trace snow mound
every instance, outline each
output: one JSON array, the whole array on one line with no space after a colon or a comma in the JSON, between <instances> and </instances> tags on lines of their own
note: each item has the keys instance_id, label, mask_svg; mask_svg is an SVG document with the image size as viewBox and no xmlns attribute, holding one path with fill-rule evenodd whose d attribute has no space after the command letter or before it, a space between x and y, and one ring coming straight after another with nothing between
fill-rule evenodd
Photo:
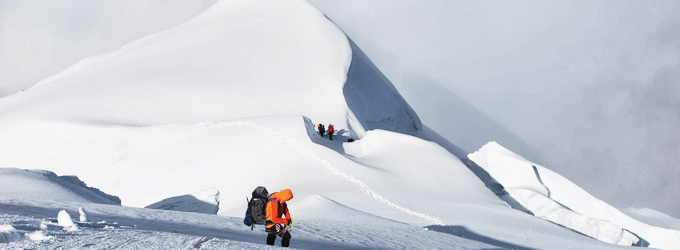
<instances>
[{"instance_id":1,"label":"snow mound","mask_svg":"<svg viewBox=\"0 0 680 250\"><path fill-rule=\"evenodd\" d=\"M20 241L24 239L23 235L19 233L17 233L15 228L10 225L0 225L0 243L7 243L15 241Z\"/></svg>"},{"instance_id":2,"label":"snow mound","mask_svg":"<svg viewBox=\"0 0 680 250\"><path fill-rule=\"evenodd\" d=\"M69 231L76 231L78 230L78 226L74 223L71 217L66 210L61 210L58 214L57 221L58 219L58 225L62 227L63 227L64 230Z\"/></svg>"},{"instance_id":3,"label":"snow mound","mask_svg":"<svg viewBox=\"0 0 680 250\"><path fill-rule=\"evenodd\" d=\"M168 198L150 205L145 208L188 212L192 212L210 214L218 214L220 200L219 195L219 191L213 188L199 191L186 195Z\"/></svg>"},{"instance_id":4,"label":"snow mound","mask_svg":"<svg viewBox=\"0 0 680 250\"><path fill-rule=\"evenodd\" d=\"M54 236L47 236L41 231L33 231L35 232L30 232L25 234L25 235L29 240L34 241L42 241L54 239Z\"/></svg>"},{"instance_id":5,"label":"snow mound","mask_svg":"<svg viewBox=\"0 0 680 250\"><path fill-rule=\"evenodd\" d=\"M87 215L85 211L82 207L80 207L78 208L79 218L79 222L83 222L83 223L88 221L87 219Z\"/></svg>"},{"instance_id":6,"label":"snow mound","mask_svg":"<svg viewBox=\"0 0 680 250\"><path fill-rule=\"evenodd\" d=\"M642 240L640 244L648 243L650 247L662 249L680 249L680 231L651 226L636 220L591 195L564 177L544 167L527 160L495 142L490 142L467 157L487 171L494 178L500 182L515 199L536 215L547 219L606 242L617 243L611 239L622 238L630 238L622 229L627 230L638 236Z\"/></svg>"},{"instance_id":7,"label":"snow mound","mask_svg":"<svg viewBox=\"0 0 680 250\"><path fill-rule=\"evenodd\" d=\"M9 168L0 168L0 197L12 199L29 199L70 201L87 202L107 204L120 204L120 198L106 194L95 188L88 187L84 182L80 181L77 177L71 176L66 178L58 176L52 172L41 170L24 170ZM73 184L77 180L77 184Z\"/></svg>"},{"instance_id":8,"label":"snow mound","mask_svg":"<svg viewBox=\"0 0 680 250\"><path fill-rule=\"evenodd\" d=\"M10 225L0 225L0 233L5 233L15 231L15 228Z\"/></svg>"},{"instance_id":9,"label":"snow mound","mask_svg":"<svg viewBox=\"0 0 680 250\"><path fill-rule=\"evenodd\" d=\"M59 178L77 186L82 187L107 199L112 201L117 204L121 204L121 201L119 197L105 193L100 190L99 189L94 187L90 187L76 176L59 176Z\"/></svg>"}]
</instances>

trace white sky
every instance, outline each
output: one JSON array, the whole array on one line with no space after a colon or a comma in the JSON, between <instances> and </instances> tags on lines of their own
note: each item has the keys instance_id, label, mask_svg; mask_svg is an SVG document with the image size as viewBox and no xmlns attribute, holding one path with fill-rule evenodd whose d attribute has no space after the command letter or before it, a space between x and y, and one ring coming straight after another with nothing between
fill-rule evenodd
<instances>
[{"instance_id":1,"label":"white sky","mask_svg":"<svg viewBox=\"0 0 680 250\"><path fill-rule=\"evenodd\" d=\"M0 98L35 85L38 81L57 73L74 64L85 57L116 49L146 35L174 27L189 20L213 4L217 0L147 0L143 1L129 0L106 0L102 1L72 0L45 1L40 0L0 0Z\"/></svg>"}]
</instances>

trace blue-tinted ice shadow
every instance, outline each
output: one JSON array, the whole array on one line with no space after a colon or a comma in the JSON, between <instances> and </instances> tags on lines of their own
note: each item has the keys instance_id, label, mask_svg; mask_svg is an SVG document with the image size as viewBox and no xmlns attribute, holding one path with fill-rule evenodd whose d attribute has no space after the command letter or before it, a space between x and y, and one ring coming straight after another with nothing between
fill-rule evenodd
<instances>
[{"instance_id":1,"label":"blue-tinted ice shadow","mask_svg":"<svg viewBox=\"0 0 680 250\"><path fill-rule=\"evenodd\" d=\"M501 249L529 250L537 250L537 249L513 244L495 239L482 235L476 233L467 229L466 227L462 226L448 226L432 225L426 227L427 229L438 232L445 233L468 239L491 245L497 246Z\"/></svg>"}]
</instances>

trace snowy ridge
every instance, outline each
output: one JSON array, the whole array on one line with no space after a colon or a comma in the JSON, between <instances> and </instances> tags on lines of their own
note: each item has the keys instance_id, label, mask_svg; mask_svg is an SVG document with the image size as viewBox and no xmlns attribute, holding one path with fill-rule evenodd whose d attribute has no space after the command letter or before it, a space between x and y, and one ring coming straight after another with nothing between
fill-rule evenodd
<instances>
[{"instance_id":1,"label":"snowy ridge","mask_svg":"<svg viewBox=\"0 0 680 250\"><path fill-rule=\"evenodd\" d=\"M77 186L79 186L85 188L90 191L93 192L98 195L106 198L112 201L116 204L121 204L121 201L119 197L112 195L107 194L103 192L97 188L88 186L86 183L81 180L76 176L59 176L59 178Z\"/></svg>"},{"instance_id":2,"label":"snowy ridge","mask_svg":"<svg viewBox=\"0 0 680 250\"><path fill-rule=\"evenodd\" d=\"M421 126L417 116L391 84L357 47L351 45L345 34L307 1L238 0L234 1L219 1L202 14L175 28L142 38L117 50L85 59L68 69L43 81L37 87L0 101L0 119L5 123L21 121L66 119L70 121L136 125L143 126L234 119L248 117L287 114L301 114L346 128L356 137L361 137L367 130L379 128L416 135ZM72 93L88 93L74 98ZM88 103L88 107L82 107L82 103Z\"/></svg>"},{"instance_id":3,"label":"snowy ridge","mask_svg":"<svg viewBox=\"0 0 680 250\"><path fill-rule=\"evenodd\" d=\"M118 197L109 195L102 192L97 189L90 188L80 181L81 184L73 183L73 177L62 178L52 172L41 170L26 170L7 168L0 168L0 198L23 199L50 200L72 201L89 202L105 204L120 204Z\"/></svg>"},{"instance_id":4,"label":"snowy ridge","mask_svg":"<svg viewBox=\"0 0 680 250\"><path fill-rule=\"evenodd\" d=\"M363 137L368 130L378 129L382 129L411 135L415 135L422 130L422 124L416 113L402 97L397 90L392 84L380 71L354 42L348 38L352 53L351 62L347 74L347 78L343 87L343 94L350 110L351 118L355 118L362 125L358 127L350 123L352 130L356 133L358 137Z\"/></svg>"},{"instance_id":5,"label":"snowy ridge","mask_svg":"<svg viewBox=\"0 0 680 250\"><path fill-rule=\"evenodd\" d=\"M269 133L286 142L300 153L317 162L334 174L360 187L363 192L373 198L381 202L406 214L418 217L437 225L443 225L443 222L439 219L428 215L413 211L412 210L398 205L388 200L371 189L363 182L339 170L326 160L315 155L312 150L301 145L296 140L281 133L273 129L257 124L250 122L204 122L203 124L207 127L216 127L221 128L233 126L243 126L257 129L267 133ZM309 134L313 134L313 124L310 119L305 118L305 123Z\"/></svg>"},{"instance_id":6,"label":"snowy ridge","mask_svg":"<svg viewBox=\"0 0 680 250\"><path fill-rule=\"evenodd\" d=\"M165 33L170 31L164 31L162 32L154 33L126 45L116 50L111 51L96 55L88 57L80 61L68 68L56 74L46 78L40 81L33 86L28 89L39 87L46 84L57 81L61 79L87 70L105 62L112 59L133 49L155 39Z\"/></svg>"},{"instance_id":7,"label":"snowy ridge","mask_svg":"<svg viewBox=\"0 0 680 250\"><path fill-rule=\"evenodd\" d=\"M510 195L518 200L523 207L529 210L536 216L566 227L594 238L607 243L625 246L637 245L640 244L640 239L626 230L610 222L587 217L572 211L558 203L541 194L536 193L531 190L525 189L507 189Z\"/></svg>"},{"instance_id":8,"label":"snowy ridge","mask_svg":"<svg viewBox=\"0 0 680 250\"><path fill-rule=\"evenodd\" d=\"M467 156L473 161L486 170L504 186L513 197L525 205L531 211L538 210L545 205L534 206L532 210L530 200L538 194L555 201L558 205L577 213L582 218L577 221L565 220L554 214L564 210L556 209L539 215L543 217L551 217L561 220L564 226L574 229L583 228L580 232L596 232L589 235L607 242L617 241L613 239L630 237L617 237L623 229L627 230L637 235L651 247L662 249L680 249L680 231L651 226L636 220L624 214L615 208L594 197L564 177L544 167L527 160L507 149L495 142L490 142L477 151ZM606 231L611 232L606 237L598 233ZM589 222L589 218L601 221L593 224ZM531 170L535 171L535 175L528 174ZM584 223L589 223L590 227L584 227ZM619 228L622 230L602 228ZM546 188L542 191L541 186Z\"/></svg>"}]
</instances>

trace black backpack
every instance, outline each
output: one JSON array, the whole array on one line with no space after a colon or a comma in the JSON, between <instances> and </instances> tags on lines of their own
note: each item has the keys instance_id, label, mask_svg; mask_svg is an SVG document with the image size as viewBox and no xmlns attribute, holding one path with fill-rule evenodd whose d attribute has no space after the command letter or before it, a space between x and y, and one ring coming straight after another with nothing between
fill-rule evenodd
<instances>
[{"instance_id":1,"label":"black backpack","mask_svg":"<svg viewBox=\"0 0 680 250\"><path fill-rule=\"evenodd\" d=\"M244 220L244 225L251 226L251 230L253 229L255 224L265 225L266 217L266 206L269 201L269 193L265 187L259 186L252 193L252 199L248 200L248 198L246 197L248 204Z\"/></svg>"}]
</instances>

